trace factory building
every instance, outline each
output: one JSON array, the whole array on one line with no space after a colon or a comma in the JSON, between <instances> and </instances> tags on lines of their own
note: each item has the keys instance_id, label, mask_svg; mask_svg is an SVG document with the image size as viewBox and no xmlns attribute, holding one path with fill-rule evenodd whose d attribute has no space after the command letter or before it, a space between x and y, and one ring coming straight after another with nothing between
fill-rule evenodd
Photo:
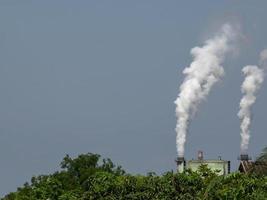
<instances>
[{"instance_id":1,"label":"factory building","mask_svg":"<svg viewBox=\"0 0 267 200\"><path fill-rule=\"evenodd\" d=\"M192 159L193 160L185 161L186 160L182 157L178 157L176 161L178 169L178 172L181 173L186 169L190 169L193 171L197 171L200 165L207 165L212 171L216 171L218 175L226 175L230 173L230 161L223 160L219 157L218 159L205 160L202 151L198 151L198 155L196 160Z\"/></svg>"}]
</instances>

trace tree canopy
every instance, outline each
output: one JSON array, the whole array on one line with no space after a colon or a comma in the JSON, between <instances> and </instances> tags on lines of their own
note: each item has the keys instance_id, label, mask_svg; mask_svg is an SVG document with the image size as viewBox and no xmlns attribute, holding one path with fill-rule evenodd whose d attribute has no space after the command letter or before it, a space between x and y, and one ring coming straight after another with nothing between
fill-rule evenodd
<instances>
[{"instance_id":1,"label":"tree canopy","mask_svg":"<svg viewBox=\"0 0 267 200\"><path fill-rule=\"evenodd\" d=\"M232 173L226 176L219 176L205 165L200 166L199 170L195 172L187 170L183 173L167 172L162 175L158 175L154 173L149 173L146 175L132 175L125 172L120 166L116 166L110 159L101 159L101 155L88 153L80 155L76 158L72 158L68 155L65 156L60 164L61 170L49 175L41 175L32 178L30 183L26 183L16 191L6 195L2 200L183 200L205 199L209 200L220 199L237 199L260 200L267 199L267 176L262 176L251 174Z\"/></svg>"}]
</instances>

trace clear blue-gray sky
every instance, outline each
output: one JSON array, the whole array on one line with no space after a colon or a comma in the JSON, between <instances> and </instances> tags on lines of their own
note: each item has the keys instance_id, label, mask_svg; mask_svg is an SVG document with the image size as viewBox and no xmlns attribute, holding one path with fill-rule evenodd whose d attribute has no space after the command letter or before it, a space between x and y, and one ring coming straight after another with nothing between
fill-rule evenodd
<instances>
[{"instance_id":1,"label":"clear blue-gray sky","mask_svg":"<svg viewBox=\"0 0 267 200\"><path fill-rule=\"evenodd\" d=\"M104 157L110 157L114 162L123 166L128 172L145 174L150 171L161 173L165 171L175 169L176 146L175 141L176 134L174 130L176 122L174 111L175 106L173 102L176 98L179 86L183 80L182 69L191 63L190 49L197 45L202 45L204 40L221 24L232 20L240 23L244 35L238 55L227 59L225 66L226 74L222 82L214 87L207 101L202 104L190 128L186 145L186 157L190 159L195 156L198 149L202 149L205 153L206 158L215 158L219 156L232 161L232 170L236 170L240 144L238 112L238 106L241 96L240 87L242 80L241 68L248 64L257 64L259 52L267 46L267 0L232 0L216 1L204 0L200 1L190 0L183 1L171 0L138 0L134 1L118 0L93 0L89 1L51 0L0 0L0 196L14 190L35 175L51 173L59 169L59 163L66 153L75 156L82 153L91 152L100 154ZM266 81L259 93L254 109L252 135L249 151L251 156L256 156L267 143L266 122L267 104Z\"/></svg>"}]
</instances>

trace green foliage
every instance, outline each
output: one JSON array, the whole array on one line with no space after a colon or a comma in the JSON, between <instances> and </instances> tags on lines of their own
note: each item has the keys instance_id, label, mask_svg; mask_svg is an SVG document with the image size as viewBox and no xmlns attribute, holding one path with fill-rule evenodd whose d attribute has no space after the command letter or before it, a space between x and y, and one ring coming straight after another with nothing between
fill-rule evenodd
<instances>
[{"instance_id":1,"label":"green foliage","mask_svg":"<svg viewBox=\"0 0 267 200\"><path fill-rule=\"evenodd\" d=\"M230 199L259 200L267 199L267 176L248 175L237 173L233 173L227 176L219 176L205 165L201 165L196 173L188 169L183 173L168 172L160 176L154 173L149 173L145 176L141 175L133 175L127 174L120 167L116 167L109 158L101 160L99 155L89 153L81 155L73 159L68 155L64 157L61 166L62 170L50 175L43 175L31 178L31 183L26 183L16 191L5 196L2 200L96 200L203 200Z\"/></svg>"}]
</instances>

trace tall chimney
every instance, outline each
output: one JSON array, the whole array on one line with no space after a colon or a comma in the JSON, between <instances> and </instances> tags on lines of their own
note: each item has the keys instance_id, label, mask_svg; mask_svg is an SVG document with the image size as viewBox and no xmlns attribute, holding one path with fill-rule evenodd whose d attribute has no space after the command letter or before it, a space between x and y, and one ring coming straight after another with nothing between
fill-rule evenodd
<instances>
[{"instance_id":1,"label":"tall chimney","mask_svg":"<svg viewBox=\"0 0 267 200\"><path fill-rule=\"evenodd\" d=\"M199 150L198 153L198 160L203 160L204 157L203 152L204 151Z\"/></svg>"},{"instance_id":2,"label":"tall chimney","mask_svg":"<svg viewBox=\"0 0 267 200\"><path fill-rule=\"evenodd\" d=\"M176 159L177 167L179 169L177 169L179 173L180 173L184 172L186 165L186 163L184 157L179 157Z\"/></svg>"},{"instance_id":3,"label":"tall chimney","mask_svg":"<svg viewBox=\"0 0 267 200\"><path fill-rule=\"evenodd\" d=\"M249 154L241 154L238 158L238 160L244 161L248 161L252 159L247 155Z\"/></svg>"}]
</instances>

